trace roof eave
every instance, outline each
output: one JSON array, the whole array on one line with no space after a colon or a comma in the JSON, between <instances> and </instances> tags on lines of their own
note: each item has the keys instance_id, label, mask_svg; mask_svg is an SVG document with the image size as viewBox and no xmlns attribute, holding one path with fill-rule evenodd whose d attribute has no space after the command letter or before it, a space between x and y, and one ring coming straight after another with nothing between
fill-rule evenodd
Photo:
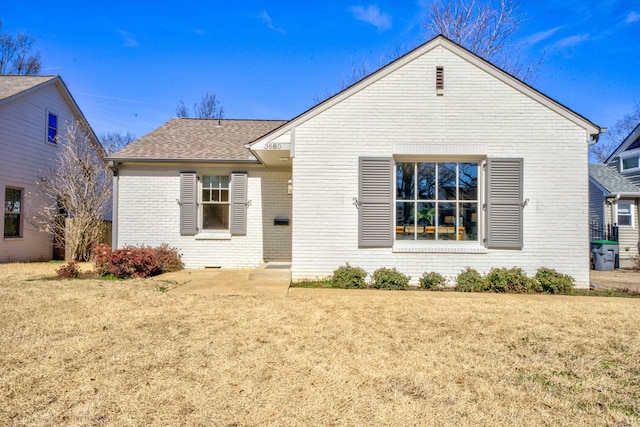
<instances>
[{"instance_id":1,"label":"roof eave","mask_svg":"<svg viewBox=\"0 0 640 427\"><path fill-rule=\"evenodd\" d=\"M256 159L247 159L243 160L239 159L215 159L193 158L186 159L170 158L154 158L146 157L142 158L134 157L106 157L105 160L120 163L194 163L209 163L232 164L260 164L260 161Z\"/></svg>"},{"instance_id":2,"label":"roof eave","mask_svg":"<svg viewBox=\"0 0 640 427\"><path fill-rule=\"evenodd\" d=\"M640 122L631 132L620 144L609 156L604 162L604 164L608 164L617 156L622 152L633 142L640 136Z\"/></svg>"},{"instance_id":3,"label":"roof eave","mask_svg":"<svg viewBox=\"0 0 640 427\"><path fill-rule=\"evenodd\" d=\"M631 198L640 198L640 192L611 192L604 197L609 198L613 198L618 196L622 197Z\"/></svg>"}]
</instances>

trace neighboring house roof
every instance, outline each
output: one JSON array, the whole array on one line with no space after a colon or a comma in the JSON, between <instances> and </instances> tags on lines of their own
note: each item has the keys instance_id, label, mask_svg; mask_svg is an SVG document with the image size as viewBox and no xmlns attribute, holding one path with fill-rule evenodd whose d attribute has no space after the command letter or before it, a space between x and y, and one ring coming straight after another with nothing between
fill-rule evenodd
<instances>
[{"instance_id":1,"label":"neighboring house roof","mask_svg":"<svg viewBox=\"0 0 640 427\"><path fill-rule=\"evenodd\" d=\"M640 189L632 183L625 177L612 168L604 164L589 164L589 177L595 181L601 188L610 194L616 194L634 196L640 197Z\"/></svg>"},{"instance_id":2,"label":"neighboring house roof","mask_svg":"<svg viewBox=\"0 0 640 427\"><path fill-rule=\"evenodd\" d=\"M0 107L18 98L26 95L32 92L53 84L57 87L67 104L78 120L87 130L92 143L102 157L106 154L96 135L91 127L60 76L36 76L14 75L0 75Z\"/></svg>"},{"instance_id":3,"label":"neighboring house roof","mask_svg":"<svg viewBox=\"0 0 640 427\"><path fill-rule=\"evenodd\" d=\"M501 81L533 99L579 126L583 127L589 134L595 137L601 133L602 129L584 117L575 112L482 58L460 45L439 34L435 37L373 73L299 115L280 127L252 143L252 149L258 149L264 144L288 131L370 85L417 58L434 49L441 46L453 52Z\"/></svg>"},{"instance_id":4,"label":"neighboring house roof","mask_svg":"<svg viewBox=\"0 0 640 427\"><path fill-rule=\"evenodd\" d=\"M610 155L603 163L608 164L616 158L619 155L626 150L629 146L635 142L640 139L640 123L635 128L622 142Z\"/></svg>"},{"instance_id":5,"label":"neighboring house roof","mask_svg":"<svg viewBox=\"0 0 640 427\"><path fill-rule=\"evenodd\" d=\"M56 79L57 76L33 76L11 75L0 75L0 102L4 101L23 92L29 91L46 82Z\"/></svg>"},{"instance_id":6,"label":"neighboring house roof","mask_svg":"<svg viewBox=\"0 0 640 427\"><path fill-rule=\"evenodd\" d=\"M287 122L280 120L259 120L174 118L155 130L131 143L112 155L107 159L115 161L170 161L177 160L185 162L258 162L247 147L248 143L282 125Z\"/></svg>"}]
</instances>

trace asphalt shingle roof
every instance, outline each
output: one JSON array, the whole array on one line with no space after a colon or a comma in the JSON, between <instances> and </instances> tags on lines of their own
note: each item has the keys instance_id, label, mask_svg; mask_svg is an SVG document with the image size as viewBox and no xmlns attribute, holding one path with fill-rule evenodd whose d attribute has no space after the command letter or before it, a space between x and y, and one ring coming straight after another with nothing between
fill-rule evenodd
<instances>
[{"instance_id":1,"label":"asphalt shingle roof","mask_svg":"<svg viewBox=\"0 0 640 427\"><path fill-rule=\"evenodd\" d=\"M640 189L622 175L612 168L603 164L589 164L589 176L599 183L604 188L611 193L640 193Z\"/></svg>"},{"instance_id":2,"label":"asphalt shingle roof","mask_svg":"<svg viewBox=\"0 0 640 427\"><path fill-rule=\"evenodd\" d=\"M155 130L129 144L109 157L114 160L157 160L248 161L256 160L249 150L245 145L283 125L287 121L275 120L246 120L174 118Z\"/></svg>"},{"instance_id":3,"label":"asphalt shingle roof","mask_svg":"<svg viewBox=\"0 0 640 427\"><path fill-rule=\"evenodd\" d=\"M30 89L43 83L56 78L58 76L34 76L12 75L0 75L0 100L3 100L26 90Z\"/></svg>"}]
</instances>

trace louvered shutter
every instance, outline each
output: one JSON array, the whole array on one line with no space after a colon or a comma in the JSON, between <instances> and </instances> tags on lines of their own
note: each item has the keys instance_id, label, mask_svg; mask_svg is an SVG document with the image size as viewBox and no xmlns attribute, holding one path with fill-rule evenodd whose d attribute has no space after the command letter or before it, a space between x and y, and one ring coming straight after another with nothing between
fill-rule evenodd
<instances>
[{"instance_id":1,"label":"louvered shutter","mask_svg":"<svg viewBox=\"0 0 640 427\"><path fill-rule=\"evenodd\" d=\"M487 199L486 214L487 236L487 247L491 248L514 249L521 249L523 245L523 158L513 159L488 159L487 166Z\"/></svg>"},{"instance_id":2,"label":"louvered shutter","mask_svg":"<svg viewBox=\"0 0 640 427\"><path fill-rule=\"evenodd\" d=\"M363 248L374 247L391 247L393 243L392 225L393 217L392 172L393 160L389 158L359 158L359 165L359 243L359 247Z\"/></svg>"},{"instance_id":3,"label":"louvered shutter","mask_svg":"<svg viewBox=\"0 0 640 427\"><path fill-rule=\"evenodd\" d=\"M195 172L182 172L180 175L180 233L183 235L195 235L197 232L196 210L197 212L197 178Z\"/></svg>"},{"instance_id":4,"label":"louvered shutter","mask_svg":"<svg viewBox=\"0 0 640 427\"><path fill-rule=\"evenodd\" d=\"M231 176L231 218L230 231L232 235L246 235L247 221L247 173L233 173Z\"/></svg>"}]
</instances>

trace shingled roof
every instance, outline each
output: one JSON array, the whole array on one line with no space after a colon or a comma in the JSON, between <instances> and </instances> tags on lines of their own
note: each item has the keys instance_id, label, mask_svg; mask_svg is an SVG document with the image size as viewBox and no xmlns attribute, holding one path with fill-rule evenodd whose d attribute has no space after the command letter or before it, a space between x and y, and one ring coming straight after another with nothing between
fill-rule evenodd
<instances>
[{"instance_id":1,"label":"shingled roof","mask_svg":"<svg viewBox=\"0 0 640 427\"><path fill-rule=\"evenodd\" d=\"M35 76L13 75L0 75L0 100L4 100L25 91L44 83L57 78L57 76Z\"/></svg>"},{"instance_id":2,"label":"shingled roof","mask_svg":"<svg viewBox=\"0 0 640 427\"><path fill-rule=\"evenodd\" d=\"M632 194L636 193L636 194L640 195L640 189L611 167L603 164L589 164L589 176L593 179L611 194L617 193Z\"/></svg>"},{"instance_id":3,"label":"shingled roof","mask_svg":"<svg viewBox=\"0 0 640 427\"><path fill-rule=\"evenodd\" d=\"M226 161L235 162L244 161L255 162L256 159L245 145L268 133L287 122L280 120L259 120L174 118L155 130L131 143L108 158L117 161L169 161L176 160L180 161L205 162L211 161L222 162Z\"/></svg>"}]
</instances>

